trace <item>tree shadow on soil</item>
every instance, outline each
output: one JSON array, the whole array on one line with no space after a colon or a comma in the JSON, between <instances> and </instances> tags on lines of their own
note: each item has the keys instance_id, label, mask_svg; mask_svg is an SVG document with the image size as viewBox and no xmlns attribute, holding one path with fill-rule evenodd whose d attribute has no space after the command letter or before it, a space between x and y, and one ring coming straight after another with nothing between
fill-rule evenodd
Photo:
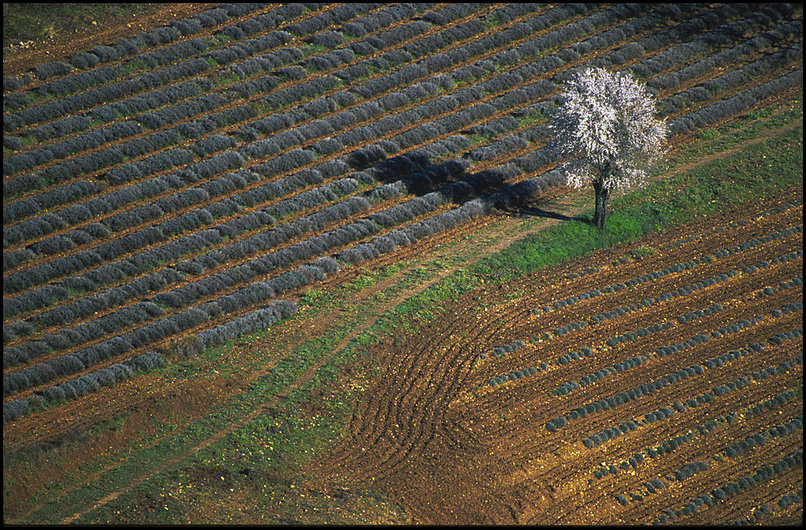
<instances>
[{"instance_id":1,"label":"tree shadow on soil","mask_svg":"<svg viewBox=\"0 0 806 530\"><path fill-rule=\"evenodd\" d=\"M590 225L593 221L584 215L570 216L549 209L552 205L553 201L542 196L542 192L532 197L518 197L510 192L516 187L507 183L507 175L491 169L473 173L468 172L469 163L458 159L449 160L443 163L433 164L427 156L419 153L414 153L361 163L357 160L351 160L353 168L359 170L373 167L375 176L383 183L388 184L398 180L403 182L411 193L420 196L437 191L443 194L449 200L458 205L477 198L489 198L497 192L510 190L508 205L496 204L497 209L510 215L522 217L540 217L565 221L575 221Z\"/></svg>"},{"instance_id":2,"label":"tree shadow on soil","mask_svg":"<svg viewBox=\"0 0 806 530\"><path fill-rule=\"evenodd\" d=\"M554 219L562 221L573 221L580 222L585 224L592 225L593 221L588 217L583 215L569 216L558 212L545 209L539 204L530 204L517 207L513 207L501 208L502 211L513 216L524 217L541 217L550 219Z\"/></svg>"}]
</instances>

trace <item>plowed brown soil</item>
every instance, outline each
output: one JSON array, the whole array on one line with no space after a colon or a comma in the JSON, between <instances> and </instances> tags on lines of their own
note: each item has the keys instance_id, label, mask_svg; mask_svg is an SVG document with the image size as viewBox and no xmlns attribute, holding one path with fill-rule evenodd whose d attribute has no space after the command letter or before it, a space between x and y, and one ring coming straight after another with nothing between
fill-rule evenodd
<instances>
[{"instance_id":1,"label":"plowed brown soil","mask_svg":"<svg viewBox=\"0 0 806 530\"><path fill-rule=\"evenodd\" d=\"M730 363L730 369L712 369L648 396L580 420L552 434L544 423L579 406L653 380L664 375L769 337L802 326L802 312L770 319L770 311L802 298L802 286L770 297L757 296L756 291L802 275L802 257L752 274L739 274L730 280L581 330L535 343L503 357L480 360L480 354L519 339L527 342L564 324L677 289L727 271L802 249L802 233L625 291L580 301L572 309L544 312L539 309L572 295L630 279L802 223L802 205L782 214L758 218L742 228L701 235L736 218L737 212L691 225L640 244L659 250L668 241L692 239L689 243L626 264L618 261L626 249L611 250L499 288L477 290L447 308L442 318L424 325L400 344L389 341L379 346L373 354L391 360L382 377L367 391L353 417L349 434L339 450L320 462L322 473L347 485L391 491L416 522L436 524L610 524L650 523L664 507L681 508L690 500L771 460L802 447L802 431L767 443L770 452L714 462L708 472L699 474L700 485L677 484L622 507L614 496L640 490L651 477L665 477L692 460L713 458L729 440L736 441L771 424L803 413L799 399L761 419L746 413L750 406L786 389L796 390L802 382L802 364L788 373L719 398L710 407L688 409L654 425L647 425L593 449L584 448L581 438L708 390L717 385L802 354L800 338ZM764 321L737 334L714 339L668 357L653 360L565 396L550 394L561 382L576 380L607 365L704 333L755 315ZM596 480L591 473L603 463L615 464L666 439L687 432L730 411L740 411L744 420L692 441L686 450L645 462L625 473ZM771 483L733 498L730 509L702 509L680 521L691 524L724 523L727 511L738 517L750 515L762 496L769 505L803 482L799 467ZM726 309L696 321L596 352L593 356L566 366L553 365L556 357L587 345L596 351L607 338L709 306L718 301ZM550 365L546 371L493 388L487 379L542 362ZM773 206L769 202L747 209L740 217L747 220ZM594 263L600 266L597 272L567 279ZM790 522L790 514L778 513L778 522Z\"/></svg>"}]
</instances>

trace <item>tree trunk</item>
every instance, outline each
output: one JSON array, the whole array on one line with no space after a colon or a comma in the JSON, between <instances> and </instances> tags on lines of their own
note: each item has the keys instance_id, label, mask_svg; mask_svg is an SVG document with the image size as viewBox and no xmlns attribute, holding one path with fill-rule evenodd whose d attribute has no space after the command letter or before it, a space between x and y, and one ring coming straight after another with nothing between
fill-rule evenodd
<instances>
[{"instance_id":1,"label":"tree trunk","mask_svg":"<svg viewBox=\"0 0 806 530\"><path fill-rule=\"evenodd\" d=\"M607 211L607 207L610 191L604 184L603 177L599 179L595 180L593 184L595 192L595 202L594 225L601 230L605 230Z\"/></svg>"}]
</instances>

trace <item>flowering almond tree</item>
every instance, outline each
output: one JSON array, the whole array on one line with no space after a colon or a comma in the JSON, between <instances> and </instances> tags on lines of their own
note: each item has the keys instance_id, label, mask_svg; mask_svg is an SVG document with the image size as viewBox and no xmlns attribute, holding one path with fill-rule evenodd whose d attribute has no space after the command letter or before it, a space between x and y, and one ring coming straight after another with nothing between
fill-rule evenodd
<instances>
[{"instance_id":1,"label":"flowering almond tree","mask_svg":"<svg viewBox=\"0 0 806 530\"><path fill-rule=\"evenodd\" d=\"M605 228L608 200L612 191L621 190L644 185L648 168L664 156L668 128L666 121L655 117L654 101L646 88L627 73L613 73L601 68L589 68L578 73L564 84L559 107L550 124L553 135L551 144L567 162L561 166L569 186L579 188L591 184L596 192L594 223L600 230Z\"/></svg>"}]
</instances>

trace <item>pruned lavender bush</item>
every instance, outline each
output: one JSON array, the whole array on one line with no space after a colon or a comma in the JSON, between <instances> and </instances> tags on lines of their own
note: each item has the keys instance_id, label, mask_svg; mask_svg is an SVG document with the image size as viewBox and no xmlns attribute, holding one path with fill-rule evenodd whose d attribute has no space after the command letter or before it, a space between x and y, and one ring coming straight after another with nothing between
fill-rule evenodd
<instances>
[{"instance_id":1,"label":"pruned lavender bush","mask_svg":"<svg viewBox=\"0 0 806 530\"><path fill-rule=\"evenodd\" d=\"M251 333L268 328L283 319L289 317L295 313L297 308L297 302L278 300L263 308L231 321L202 332L198 335L205 348L225 343L241 335Z\"/></svg>"}]
</instances>

